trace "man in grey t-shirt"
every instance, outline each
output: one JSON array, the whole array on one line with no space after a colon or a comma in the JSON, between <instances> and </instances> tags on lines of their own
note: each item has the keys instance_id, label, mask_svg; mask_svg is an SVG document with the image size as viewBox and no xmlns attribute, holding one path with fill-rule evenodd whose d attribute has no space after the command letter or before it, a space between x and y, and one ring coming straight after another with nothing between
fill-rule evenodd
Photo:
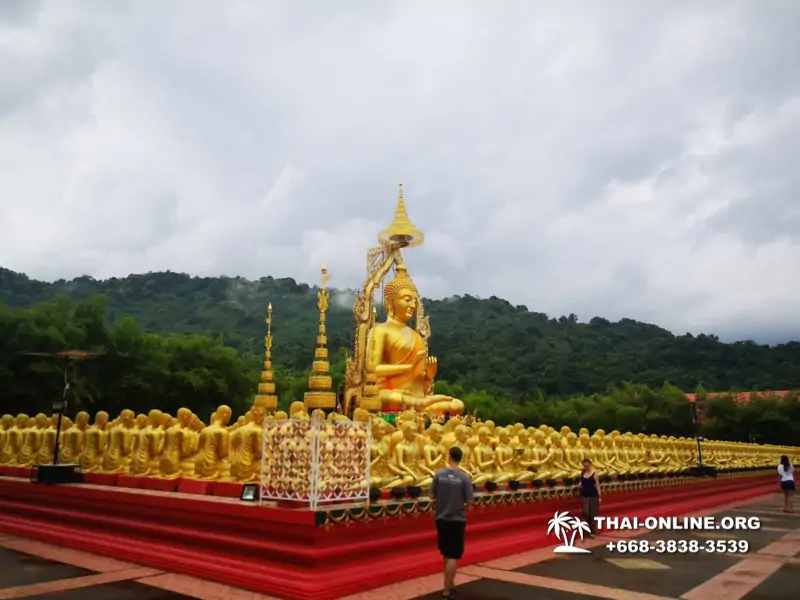
<instances>
[{"instance_id":1,"label":"man in grey t-shirt","mask_svg":"<svg viewBox=\"0 0 800 600\"><path fill-rule=\"evenodd\" d=\"M430 496L435 502L435 514L439 548L444 560L444 574L445 582L443 594L445 598L455 598L453 587L459 559L463 556L464 548L466 517L466 504L473 502L473 487L470 477L458 467L463 456L461 448L454 446L449 449L449 468L440 470L434 476L430 490Z\"/></svg>"}]
</instances>

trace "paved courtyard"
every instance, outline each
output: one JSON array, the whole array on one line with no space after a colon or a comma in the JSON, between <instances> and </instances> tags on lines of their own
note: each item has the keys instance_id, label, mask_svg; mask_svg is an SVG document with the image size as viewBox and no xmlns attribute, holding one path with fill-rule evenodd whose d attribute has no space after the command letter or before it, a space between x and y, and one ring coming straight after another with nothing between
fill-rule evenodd
<instances>
[{"instance_id":1,"label":"paved courtyard","mask_svg":"<svg viewBox=\"0 0 800 600\"><path fill-rule=\"evenodd\" d=\"M577 555L554 555L552 546L462 569L457 583L460 600L588 600L596 597L617 600L786 600L796 596L800 580L800 515L786 515L781 512L781 499L777 494L745 505L723 507L688 516L758 516L762 525L759 531L697 532L622 532L600 536L583 544L592 553ZM97 556L0 534L0 600L15 598L61 600L275 600L267 596ZM745 539L750 547L746 553L717 552L628 554L608 549L606 544L627 538L655 542L662 540L693 540L702 545L712 541L738 542ZM441 598L441 576L426 577L351 596L346 600L423 600Z\"/></svg>"}]
</instances>

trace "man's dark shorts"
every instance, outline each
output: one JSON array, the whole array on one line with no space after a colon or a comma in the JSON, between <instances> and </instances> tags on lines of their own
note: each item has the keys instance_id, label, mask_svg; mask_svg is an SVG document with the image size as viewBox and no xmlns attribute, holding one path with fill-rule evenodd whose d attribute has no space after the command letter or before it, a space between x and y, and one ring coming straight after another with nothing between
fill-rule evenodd
<instances>
[{"instance_id":1,"label":"man's dark shorts","mask_svg":"<svg viewBox=\"0 0 800 600\"><path fill-rule=\"evenodd\" d=\"M462 521L436 520L437 531L438 535L438 548L443 558L457 560L461 558L464 552L465 532L466 523Z\"/></svg>"}]
</instances>

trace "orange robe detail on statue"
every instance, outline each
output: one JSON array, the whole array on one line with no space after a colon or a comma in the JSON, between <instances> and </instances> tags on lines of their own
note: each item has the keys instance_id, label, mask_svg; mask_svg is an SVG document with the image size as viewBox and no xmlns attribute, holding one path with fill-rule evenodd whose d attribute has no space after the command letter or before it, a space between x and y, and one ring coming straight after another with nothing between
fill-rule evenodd
<instances>
[{"instance_id":1,"label":"orange robe detail on statue","mask_svg":"<svg viewBox=\"0 0 800 600\"><path fill-rule=\"evenodd\" d=\"M406 392L414 396L423 397L427 395L427 390L423 388L425 361L420 361L417 365L408 371L400 374L378 377L376 384L383 390ZM392 364L403 365L413 365L415 359L419 352L425 350L424 340L420 334L411 328L406 328L394 343L383 350L392 360ZM402 408L401 402L392 400L392 402L384 403L383 412L400 412ZM402 356L401 360L396 360L398 356ZM386 338L387 345L390 339Z\"/></svg>"}]
</instances>

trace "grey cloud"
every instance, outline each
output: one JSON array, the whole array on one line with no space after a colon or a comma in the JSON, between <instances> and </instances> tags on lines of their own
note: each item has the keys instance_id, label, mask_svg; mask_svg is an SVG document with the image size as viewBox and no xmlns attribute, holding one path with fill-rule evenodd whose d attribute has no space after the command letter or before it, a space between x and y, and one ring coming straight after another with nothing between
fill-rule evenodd
<instances>
[{"instance_id":1,"label":"grey cloud","mask_svg":"<svg viewBox=\"0 0 800 600\"><path fill-rule=\"evenodd\" d=\"M314 284L321 263L327 263L339 288L356 288L364 274L364 254L393 214L397 183L404 182L410 217L429 236L427 246L408 252L407 262L426 296L495 295L549 314L643 318L677 330L772 336L800 328L800 308L784 300L797 292L800 258L797 231L795 158L800 137L800 74L791 59L800 52L796 3L718 2L581 2L566 9L556 3L507 2L501 7L479 2L216 3L214 1L85 5L46 2L3 24L7 42L0 51L14 60L0 60L0 208L11 217L0 224L2 265L46 277L123 275L129 272L170 269L202 274L291 277Z\"/></svg>"}]
</instances>

